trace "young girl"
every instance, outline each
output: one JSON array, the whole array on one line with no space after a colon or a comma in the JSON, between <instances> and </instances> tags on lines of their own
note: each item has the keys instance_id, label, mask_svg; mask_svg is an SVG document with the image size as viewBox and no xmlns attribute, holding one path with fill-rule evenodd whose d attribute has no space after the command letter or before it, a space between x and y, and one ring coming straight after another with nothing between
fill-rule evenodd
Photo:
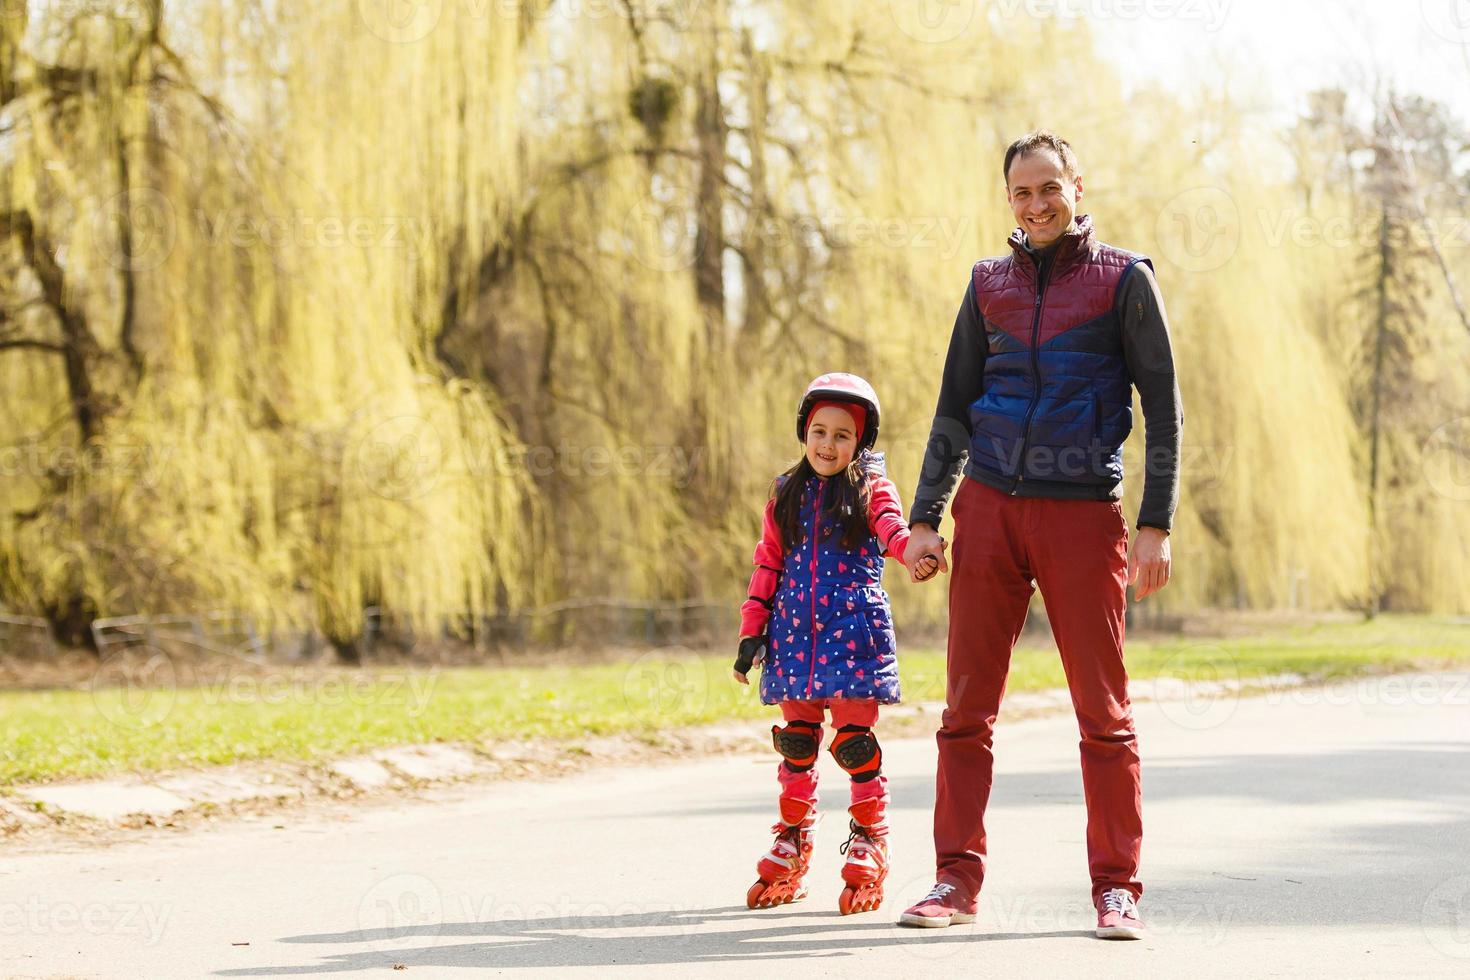
<instances>
[{"instance_id":1,"label":"young girl","mask_svg":"<svg viewBox=\"0 0 1470 980\"><path fill-rule=\"evenodd\" d=\"M778 767L780 821L773 827L777 839L758 863L758 881L747 891L748 908L771 907L804 898L816 823L817 758L825 710L836 732L829 751L851 778L850 835L840 850L846 855L839 908L843 915L878 908L888 867L887 792L879 744L873 732L879 705L897 703L900 691L888 598L881 585L885 553L901 560L910 535L896 489L884 474L882 456L871 451L879 428L879 402L870 384L855 375L836 373L817 378L807 389L798 408L797 434L804 447L803 459L777 479L767 505L747 600L742 607L741 643L733 675L742 684L754 663L762 663L760 690L763 703L780 704L785 726L772 726L774 748L783 757ZM933 575L938 563L932 556L921 559L913 573L920 579Z\"/></svg>"}]
</instances>

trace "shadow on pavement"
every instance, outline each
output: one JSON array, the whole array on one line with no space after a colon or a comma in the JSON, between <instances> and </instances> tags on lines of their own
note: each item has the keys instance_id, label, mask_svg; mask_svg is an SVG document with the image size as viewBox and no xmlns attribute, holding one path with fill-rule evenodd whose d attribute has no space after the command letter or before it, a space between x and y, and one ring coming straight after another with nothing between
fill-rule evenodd
<instances>
[{"instance_id":1,"label":"shadow on pavement","mask_svg":"<svg viewBox=\"0 0 1470 980\"><path fill-rule=\"evenodd\" d=\"M739 905L712 909L657 911L602 916L586 915L364 930L283 938L281 942L308 944L392 944L392 949L377 948L326 956L323 960L295 967L246 968L215 971L215 976L284 976L380 969L399 962L414 970L429 967L511 968L683 964L688 965L797 956L819 959L860 955L864 950L909 945L927 947L928 955L916 952L916 969L942 956L936 945L1074 937L1096 943L1091 930L1011 933L984 932L967 925L941 930L900 929L887 914L840 919L830 911L799 911L800 907L756 912ZM569 931L645 929L657 928L671 931L633 936L564 935ZM762 926L729 930L728 925L743 920L765 920ZM404 945L418 935L427 941L421 945ZM479 938L490 942L460 942Z\"/></svg>"},{"instance_id":2,"label":"shadow on pavement","mask_svg":"<svg viewBox=\"0 0 1470 980\"><path fill-rule=\"evenodd\" d=\"M1153 939L1191 944L1225 942L1236 926L1279 930L1285 942L1296 927L1386 925L1420 930L1436 885L1470 873L1463 845L1470 837L1470 754L1457 745L1418 743L1383 749L1342 749L1331 752L1144 761L1145 827L1150 803L1199 801L1204 806L1197 829L1206 858L1192 856L1189 866L1162 866L1145 852L1145 916ZM914 946L915 972L932 972L961 952L953 944L1060 938L1091 939L1091 929L1017 930L1023 920L998 917L1004 932L966 925L935 931L899 929L891 910L850 919L800 907L758 912L734 906L602 915L572 915L358 930L282 938L281 943L365 946L300 966L223 969L216 976L278 976L380 969L387 965L487 968L689 964L799 957L810 961L859 955L866 949ZM1076 772L1004 774L996 783L993 806L1033 806L1040 802L1077 808L1081 831L1080 775ZM1303 838L1278 840L1261 849L1261 823L1284 809L1297 812L1323 807L1322 823ZM916 775L890 781L896 806L923 810L933 806L933 777ZM772 803L730 807L676 807L663 810L665 816L743 812L764 818ZM1023 910L1065 911L1054 894L1042 890L1010 897ZM1057 841L1005 841L1006 849L1062 845ZM1059 914L1049 924L1077 926L1083 919ZM1078 839L1079 886L1085 892L1085 863ZM634 929L661 930L640 936L609 933Z\"/></svg>"}]
</instances>

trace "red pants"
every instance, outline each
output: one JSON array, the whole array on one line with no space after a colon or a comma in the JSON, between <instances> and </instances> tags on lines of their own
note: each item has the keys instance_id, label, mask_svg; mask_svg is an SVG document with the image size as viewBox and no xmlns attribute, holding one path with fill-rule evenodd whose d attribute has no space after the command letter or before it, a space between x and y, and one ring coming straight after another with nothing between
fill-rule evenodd
<instances>
[{"instance_id":1,"label":"red pants","mask_svg":"<svg viewBox=\"0 0 1470 980\"><path fill-rule=\"evenodd\" d=\"M939 753L934 831L939 880L954 884L966 897L977 896L984 877L987 848L984 816L993 780L993 730L1005 687L1012 650L1024 624L1034 581L1041 589L1051 627L1059 649L1081 735L1081 765L1087 812L1087 848L1094 901L1105 890L1121 886L1140 896L1143 888L1137 878L1142 836L1140 766L1123 658L1127 529L1119 503L1013 497L965 477L953 503L955 527L951 564L946 710L937 737Z\"/></svg>"},{"instance_id":2,"label":"red pants","mask_svg":"<svg viewBox=\"0 0 1470 980\"><path fill-rule=\"evenodd\" d=\"M802 720L820 725L824 719L825 709L830 710L832 727L837 730L846 725L856 725L873 728L878 720L878 702L872 699L849 700L837 698L781 702L782 717L787 722ZM794 799L816 805L818 774L815 767L804 772L796 772L790 769L783 760L778 766L778 781L781 786L781 798ZM850 801L854 804L876 797L887 797L887 779L881 772L878 776L864 781L851 783ZM822 741L823 733L819 727L813 734L819 746Z\"/></svg>"}]
</instances>

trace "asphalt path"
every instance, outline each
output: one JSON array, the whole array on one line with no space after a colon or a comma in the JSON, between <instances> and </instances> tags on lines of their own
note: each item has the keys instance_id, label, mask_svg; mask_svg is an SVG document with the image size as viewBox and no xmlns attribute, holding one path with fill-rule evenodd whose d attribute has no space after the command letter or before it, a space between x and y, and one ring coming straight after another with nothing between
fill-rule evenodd
<instances>
[{"instance_id":1,"label":"asphalt path","mask_svg":"<svg viewBox=\"0 0 1470 980\"><path fill-rule=\"evenodd\" d=\"M602 771L554 780L463 784L415 799L234 823L185 835L155 835L101 847L70 845L0 858L0 974L9 977L272 977L377 974L454 977L478 970L582 976L918 976L972 974L1012 977L1470 977L1470 679L1448 674L1370 678L1332 686L1137 705L1145 799L1143 942L1103 942L1092 937L1076 724L1063 716L1001 723L990 822L991 864L977 923L940 930L899 929L896 915L932 884L933 739L896 739L884 744L893 795L894 874L879 912L839 916L842 773L823 755L829 816L821 830L808 901L776 910L748 911L742 903L775 812L774 760L752 754Z\"/></svg>"}]
</instances>

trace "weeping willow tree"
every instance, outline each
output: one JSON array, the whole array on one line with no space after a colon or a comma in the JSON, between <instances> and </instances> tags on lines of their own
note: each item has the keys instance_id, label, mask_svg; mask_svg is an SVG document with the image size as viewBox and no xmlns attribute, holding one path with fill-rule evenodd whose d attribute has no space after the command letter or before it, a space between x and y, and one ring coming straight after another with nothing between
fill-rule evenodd
<instances>
[{"instance_id":1,"label":"weeping willow tree","mask_svg":"<svg viewBox=\"0 0 1470 980\"><path fill-rule=\"evenodd\" d=\"M412 38L395 21L372 22L370 4L170 6L159 3L7 19L6 200L11 288L7 291L6 432L23 434L39 462L13 475L0 535L7 601L44 611L72 637L91 616L223 604L289 623L311 620L349 654L369 603L421 618L496 609L535 596L535 513L522 472L510 463L519 444L496 392L449 373L432 353L442 309L467 277L451 258L494 248L518 188L515 107L527 24L515 18L456 13ZM95 465L55 465L78 447Z\"/></svg>"},{"instance_id":2,"label":"weeping willow tree","mask_svg":"<svg viewBox=\"0 0 1470 980\"><path fill-rule=\"evenodd\" d=\"M953 313L975 258L1001 252L1012 224L998 163L1010 138L1042 125L1065 134L1081 152L1088 210L1106 239L1153 255L1169 307L1187 415L1175 582L1155 605L1362 605L1377 567L1401 608L1465 609L1470 517L1454 495L1428 493L1426 423L1466 403L1452 380L1437 381L1431 415L1395 427L1383 524L1371 533L1361 338L1370 313L1340 251L1281 231L1283 215L1371 217L1365 180L1324 181L1316 173L1361 168L1346 148L1284 146L1225 100L1125 88L1080 22L978 15L942 32L904 6L842 0L398 5L370 0L305 5L153 2L47 10L0 20L4 292L0 330L0 426L9 444L0 521L0 599L47 616L74 639L96 615L222 606L320 629L350 658L369 605L413 623L454 623L577 596L738 599L769 480L795 458L792 409L807 379L834 368L867 374L883 396L890 473L907 494L917 475ZM1439 333L1403 353L1403 379L1434 372L1449 293L1432 274L1415 290ZM943 589L893 589L902 623L941 617ZM1140 492L1141 430L1130 445L1129 500ZM1054 56L1044 76L1032 70L1037 49Z\"/></svg>"}]
</instances>

